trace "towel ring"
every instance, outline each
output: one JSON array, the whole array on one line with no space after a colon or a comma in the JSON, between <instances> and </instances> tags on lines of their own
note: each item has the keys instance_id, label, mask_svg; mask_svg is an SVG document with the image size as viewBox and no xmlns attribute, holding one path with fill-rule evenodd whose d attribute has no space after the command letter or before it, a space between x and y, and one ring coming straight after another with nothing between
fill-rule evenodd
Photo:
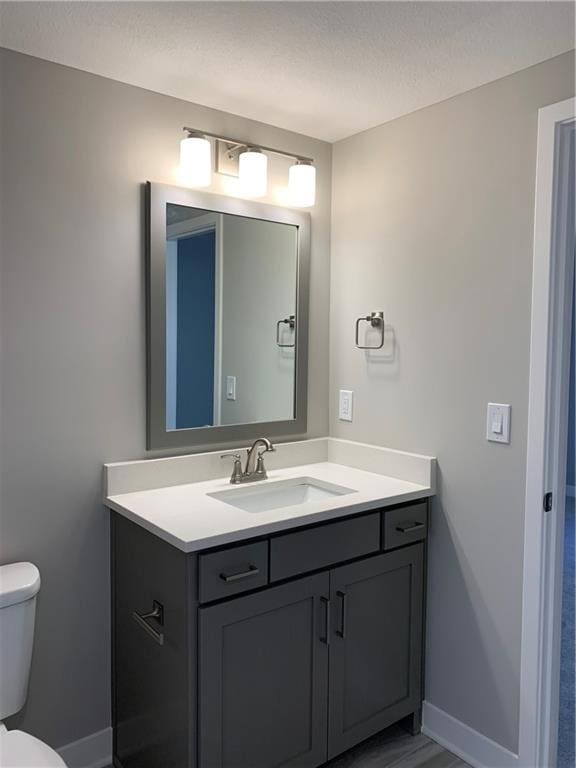
<instances>
[{"instance_id":1,"label":"towel ring","mask_svg":"<svg viewBox=\"0 0 576 768\"><path fill-rule=\"evenodd\" d=\"M384 318L384 313L381 311L374 311L366 316L357 318L355 326L355 344L358 349L370 350L371 349L381 349L384 344L384 333L385 329ZM362 322L366 322L370 323L371 327L380 329L380 342L378 345L364 346L359 343L360 323Z\"/></svg>"}]
</instances>

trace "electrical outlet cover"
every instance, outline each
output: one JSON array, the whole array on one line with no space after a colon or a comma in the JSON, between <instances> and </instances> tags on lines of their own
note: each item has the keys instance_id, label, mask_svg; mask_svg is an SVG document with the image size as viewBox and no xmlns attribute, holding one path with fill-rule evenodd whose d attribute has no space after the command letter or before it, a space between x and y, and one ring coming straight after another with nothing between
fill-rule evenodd
<instances>
[{"instance_id":1,"label":"electrical outlet cover","mask_svg":"<svg viewBox=\"0 0 576 768\"><path fill-rule=\"evenodd\" d=\"M353 391L345 390L339 390L339 418L340 420L352 422L353 418Z\"/></svg>"}]
</instances>

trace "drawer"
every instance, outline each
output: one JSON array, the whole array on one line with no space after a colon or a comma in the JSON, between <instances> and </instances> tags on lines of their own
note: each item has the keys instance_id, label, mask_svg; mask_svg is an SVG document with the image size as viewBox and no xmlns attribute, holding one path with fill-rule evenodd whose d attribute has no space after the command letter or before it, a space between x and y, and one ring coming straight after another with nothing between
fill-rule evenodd
<instances>
[{"instance_id":1,"label":"drawer","mask_svg":"<svg viewBox=\"0 0 576 768\"><path fill-rule=\"evenodd\" d=\"M207 602L244 592L268 584L268 541L262 541L254 543L232 547L224 550L199 555L199 602Z\"/></svg>"},{"instance_id":2,"label":"drawer","mask_svg":"<svg viewBox=\"0 0 576 768\"><path fill-rule=\"evenodd\" d=\"M386 550L417 542L425 539L427 535L427 517L428 501L423 501L418 503L392 509L382 512L382 531L383 541L382 546Z\"/></svg>"},{"instance_id":3,"label":"drawer","mask_svg":"<svg viewBox=\"0 0 576 768\"><path fill-rule=\"evenodd\" d=\"M342 562L375 552L380 549L380 513L375 513L362 517L329 523L320 526L275 537L270 541L270 571L271 581L277 581Z\"/></svg>"}]
</instances>

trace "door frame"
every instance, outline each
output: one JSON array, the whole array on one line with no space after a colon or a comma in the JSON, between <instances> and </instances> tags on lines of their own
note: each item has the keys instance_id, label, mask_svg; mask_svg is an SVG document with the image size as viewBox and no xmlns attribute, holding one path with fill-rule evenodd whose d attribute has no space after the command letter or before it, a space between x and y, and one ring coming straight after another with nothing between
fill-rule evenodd
<instances>
[{"instance_id":1,"label":"door frame","mask_svg":"<svg viewBox=\"0 0 576 768\"><path fill-rule=\"evenodd\" d=\"M567 198L567 178L570 165L566 152L568 132L574 129L576 114L576 99L572 98L538 110L538 129L534 239L525 512L519 742L519 764L525 768L556 766L559 693L562 571L563 559L568 383L571 313L574 278L574 227L573 206ZM553 493L553 505L549 512L544 511L544 494Z\"/></svg>"}]
</instances>

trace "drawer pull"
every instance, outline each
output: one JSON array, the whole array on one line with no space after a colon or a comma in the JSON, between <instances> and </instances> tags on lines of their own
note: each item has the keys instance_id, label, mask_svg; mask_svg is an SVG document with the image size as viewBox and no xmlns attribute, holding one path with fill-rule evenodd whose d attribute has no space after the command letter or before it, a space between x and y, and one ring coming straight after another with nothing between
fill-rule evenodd
<instances>
[{"instance_id":1,"label":"drawer pull","mask_svg":"<svg viewBox=\"0 0 576 768\"><path fill-rule=\"evenodd\" d=\"M409 523L396 526L396 531L403 533L407 533L419 530L425 527L425 523L421 522L413 522Z\"/></svg>"},{"instance_id":2,"label":"drawer pull","mask_svg":"<svg viewBox=\"0 0 576 768\"><path fill-rule=\"evenodd\" d=\"M220 579L227 583L235 582L252 576L258 575L260 571L256 566L250 565L247 571L243 571L232 573L220 573Z\"/></svg>"},{"instance_id":3,"label":"drawer pull","mask_svg":"<svg viewBox=\"0 0 576 768\"><path fill-rule=\"evenodd\" d=\"M132 613L132 618L160 645L164 645L164 633L156 630L148 623L147 619L155 619L162 627L164 623L164 608L159 602L154 600L152 611L144 614L140 614L134 610Z\"/></svg>"},{"instance_id":4,"label":"drawer pull","mask_svg":"<svg viewBox=\"0 0 576 768\"><path fill-rule=\"evenodd\" d=\"M330 600L322 596L320 599L321 603L325 605L325 630L324 635L320 639L325 645L330 646L331 619L331 604Z\"/></svg>"},{"instance_id":5,"label":"drawer pull","mask_svg":"<svg viewBox=\"0 0 576 768\"><path fill-rule=\"evenodd\" d=\"M341 621L340 628L337 632L337 635L343 639L345 639L346 635L347 609L347 595L345 592L338 590L336 593L337 597L341 600Z\"/></svg>"}]
</instances>

